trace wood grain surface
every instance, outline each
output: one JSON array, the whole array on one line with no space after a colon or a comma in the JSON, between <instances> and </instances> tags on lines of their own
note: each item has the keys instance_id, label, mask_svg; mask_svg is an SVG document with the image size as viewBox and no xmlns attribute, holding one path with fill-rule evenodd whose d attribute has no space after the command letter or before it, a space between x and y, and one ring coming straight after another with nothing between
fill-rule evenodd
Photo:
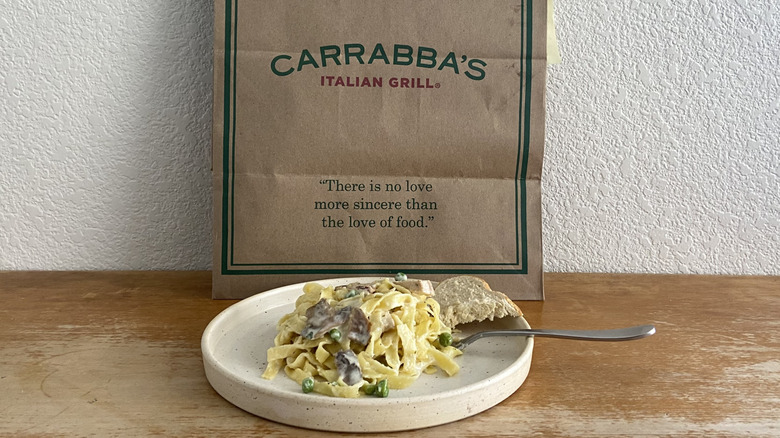
<instances>
[{"instance_id":1,"label":"wood grain surface","mask_svg":"<svg viewBox=\"0 0 780 438\"><path fill-rule=\"evenodd\" d=\"M571 274L545 274L546 302L518 302L532 327L595 329L654 323L658 334L642 340L617 343L589 342L537 338L529 379L512 397L482 414L443 426L388 435L431 437L454 436L481 437L512 436L780 436L780 277ZM210 272L0 272L0 436L253 436L286 437L311 436L313 432L273 423L241 411L220 397L204 377L200 346L201 334L213 317L234 302L210 299Z\"/></svg>"}]
</instances>

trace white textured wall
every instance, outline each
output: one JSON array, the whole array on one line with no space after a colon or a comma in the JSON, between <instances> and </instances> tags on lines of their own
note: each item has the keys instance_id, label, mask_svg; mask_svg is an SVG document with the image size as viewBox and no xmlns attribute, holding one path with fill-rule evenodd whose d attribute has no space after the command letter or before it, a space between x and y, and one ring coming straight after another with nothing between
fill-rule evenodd
<instances>
[{"instance_id":1,"label":"white textured wall","mask_svg":"<svg viewBox=\"0 0 780 438\"><path fill-rule=\"evenodd\" d=\"M550 67L548 87L548 137L544 168L546 269L556 271L619 271L675 273L780 274L780 3L776 0L611 0L607 1L559 0L557 4L558 31L565 63Z\"/></svg>"},{"instance_id":2,"label":"white textured wall","mask_svg":"<svg viewBox=\"0 0 780 438\"><path fill-rule=\"evenodd\" d=\"M0 138L2 165L0 183L0 269L177 269L210 267L210 163L212 7L210 1L136 1L0 0L0 107Z\"/></svg>"},{"instance_id":3,"label":"white textured wall","mask_svg":"<svg viewBox=\"0 0 780 438\"><path fill-rule=\"evenodd\" d=\"M556 20L564 63L549 68L548 131L544 180L545 268L549 271L780 274L780 19L776 0L608 0L556 0ZM212 2L130 1L0 0L0 269L204 269L210 267L210 162Z\"/></svg>"}]
</instances>

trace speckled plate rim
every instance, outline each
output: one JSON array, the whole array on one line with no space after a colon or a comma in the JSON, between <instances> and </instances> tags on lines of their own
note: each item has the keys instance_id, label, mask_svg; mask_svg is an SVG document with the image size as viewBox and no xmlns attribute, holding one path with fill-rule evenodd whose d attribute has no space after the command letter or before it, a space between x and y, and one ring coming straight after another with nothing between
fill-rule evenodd
<instances>
[{"instance_id":1,"label":"speckled plate rim","mask_svg":"<svg viewBox=\"0 0 780 438\"><path fill-rule=\"evenodd\" d=\"M294 301L301 294L304 283L297 283L260 293L233 304L215 317L204 330L201 346L206 377L213 388L230 403L257 416L285 424L310 429L339 432L387 432L416 429L450 423L482 412L501 402L517 390L525 380L530 369L534 337L500 337L475 343L457 359L463 373L485 372L485 377L459 387L456 380L440 375L424 375L409 388L392 392L389 398L362 397L357 399L344 399L312 394L303 394L296 385L282 373L273 380L266 380L260 377L265 366L265 347L259 348L260 343L270 347L278 318L294 309ZM352 277L314 281L326 285L332 285L374 281L378 277ZM445 387L430 394L414 390L424 379L442 379L438 381L425 380ZM247 341L247 331L255 332L258 324L264 325L267 338L256 343ZM506 325L506 320L465 325L464 335L473 330L495 328L496 323ZM508 351L513 355L509 363L491 362L491 351L497 356ZM239 372L240 362L246 362L248 355L257 359L257 367L243 368L243 373ZM530 328L525 318L515 318L510 322L513 327Z\"/></svg>"}]
</instances>

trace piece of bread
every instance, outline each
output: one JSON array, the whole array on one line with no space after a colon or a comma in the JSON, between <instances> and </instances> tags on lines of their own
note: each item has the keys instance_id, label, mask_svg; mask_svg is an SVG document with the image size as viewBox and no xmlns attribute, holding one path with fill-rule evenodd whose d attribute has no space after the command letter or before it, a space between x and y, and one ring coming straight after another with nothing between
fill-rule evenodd
<instances>
[{"instance_id":1,"label":"piece of bread","mask_svg":"<svg viewBox=\"0 0 780 438\"><path fill-rule=\"evenodd\" d=\"M522 312L516 304L503 293L492 290L487 282L477 277L469 276L458 276L444 280L437 285L434 291L433 297L440 305L440 318L444 324L451 328L457 325L477 321L492 320L509 316L516 317L522 316Z\"/></svg>"}]
</instances>

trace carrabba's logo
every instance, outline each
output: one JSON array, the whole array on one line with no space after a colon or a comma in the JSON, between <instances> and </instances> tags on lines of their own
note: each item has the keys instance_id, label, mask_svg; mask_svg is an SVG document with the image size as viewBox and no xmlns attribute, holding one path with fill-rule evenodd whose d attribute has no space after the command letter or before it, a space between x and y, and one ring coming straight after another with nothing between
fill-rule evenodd
<instances>
[{"instance_id":1,"label":"carrabba's logo","mask_svg":"<svg viewBox=\"0 0 780 438\"><path fill-rule=\"evenodd\" d=\"M332 66L351 65L367 65L380 64L400 66L414 66L418 68L452 72L457 75L463 75L472 80L479 81L485 79L487 63L480 59L457 54L453 52L440 52L431 47L394 44L388 51L383 44L377 43L372 47L357 43L338 45L325 45L313 50L303 49L300 53L290 54L281 54L274 57L270 64L271 71L277 76L286 76L308 69L320 69Z\"/></svg>"}]
</instances>

